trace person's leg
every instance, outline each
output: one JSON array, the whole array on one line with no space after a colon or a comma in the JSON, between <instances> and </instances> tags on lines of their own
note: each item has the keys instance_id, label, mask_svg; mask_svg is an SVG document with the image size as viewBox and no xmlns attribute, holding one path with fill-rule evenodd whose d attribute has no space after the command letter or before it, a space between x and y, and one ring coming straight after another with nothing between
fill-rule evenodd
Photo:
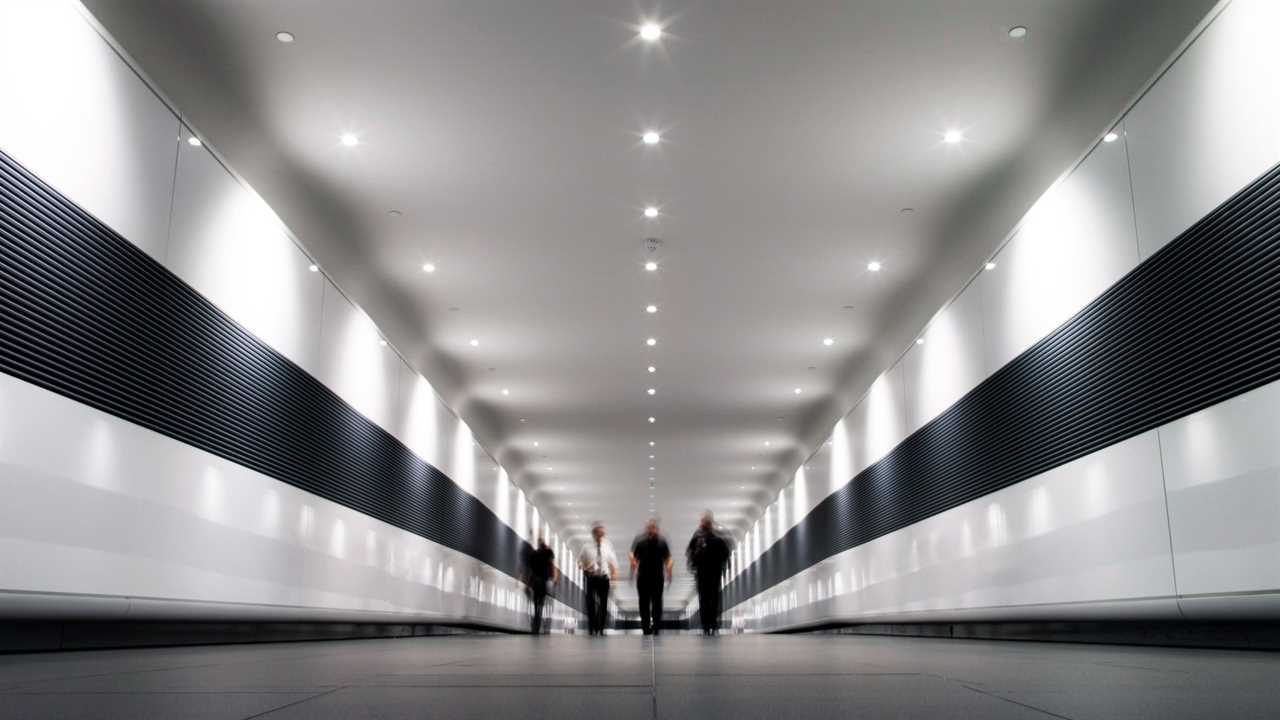
<instances>
[{"instance_id":1,"label":"person's leg","mask_svg":"<svg viewBox=\"0 0 1280 720\"><path fill-rule=\"evenodd\" d=\"M598 613L599 595L597 578L593 576L587 578L587 592L588 596L587 609L589 628L590 635L595 635L598 629Z\"/></svg>"},{"instance_id":2,"label":"person's leg","mask_svg":"<svg viewBox=\"0 0 1280 720\"><path fill-rule=\"evenodd\" d=\"M599 624L600 634L604 636L608 621L608 601L611 585L608 576L604 576L600 578L601 591Z\"/></svg>"},{"instance_id":3,"label":"person's leg","mask_svg":"<svg viewBox=\"0 0 1280 720\"><path fill-rule=\"evenodd\" d=\"M533 595L533 616L531 624L531 632L536 635L542 633L543 623L543 611L546 594L535 589Z\"/></svg>"},{"instance_id":4,"label":"person's leg","mask_svg":"<svg viewBox=\"0 0 1280 720\"><path fill-rule=\"evenodd\" d=\"M652 591L650 585L642 581L637 584L637 590L639 597L640 615L643 635L648 635L652 633L651 618L651 608L650 599Z\"/></svg>"},{"instance_id":5,"label":"person's leg","mask_svg":"<svg viewBox=\"0 0 1280 720\"><path fill-rule=\"evenodd\" d=\"M660 579L655 584L651 592L650 599L652 604L650 612L651 620L651 634L656 635L660 633L663 611L663 584Z\"/></svg>"}]
</instances>

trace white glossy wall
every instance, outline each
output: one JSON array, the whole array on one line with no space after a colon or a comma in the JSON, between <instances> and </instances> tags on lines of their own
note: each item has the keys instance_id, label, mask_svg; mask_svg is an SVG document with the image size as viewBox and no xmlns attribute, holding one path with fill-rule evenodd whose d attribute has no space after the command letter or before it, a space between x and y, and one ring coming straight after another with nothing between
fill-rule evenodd
<instances>
[{"instance_id":1,"label":"white glossy wall","mask_svg":"<svg viewBox=\"0 0 1280 720\"><path fill-rule=\"evenodd\" d=\"M0 580L0 616L381 620L403 622L447 619L523 628L528 607L516 580L467 556L301 490L12 378L0 377ZM0 117L0 148L169 268L253 334L305 369L424 459L446 473L527 539L534 507L418 373L382 337L374 320L350 302L324 273L310 270L311 261L269 207L222 166L206 147L187 143L192 133L119 56L74 3L57 0L0 1L0 92L7 100ZM576 613L555 602L551 612L557 627L576 623Z\"/></svg>"},{"instance_id":2,"label":"white glossy wall","mask_svg":"<svg viewBox=\"0 0 1280 720\"><path fill-rule=\"evenodd\" d=\"M1280 571L1273 559L1280 550L1280 453L1271 437L1280 421L1280 384L1263 387L827 559L728 611L736 628L778 629L832 621L920 621L1103 618L1275 619L1280 616ZM769 544L755 545L760 535L777 536L772 524L780 506L791 504L788 528L800 520L797 492L816 504L1046 334L1050 333L1176 235L1280 160L1280 46L1273 37L1280 24L1280 4L1264 0L1234 0L1115 125L1116 141L1098 143L1080 164L1036 202L992 259L929 324L895 364L881 375L748 534L752 544L735 553L732 575L740 574Z\"/></svg>"}]
</instances>

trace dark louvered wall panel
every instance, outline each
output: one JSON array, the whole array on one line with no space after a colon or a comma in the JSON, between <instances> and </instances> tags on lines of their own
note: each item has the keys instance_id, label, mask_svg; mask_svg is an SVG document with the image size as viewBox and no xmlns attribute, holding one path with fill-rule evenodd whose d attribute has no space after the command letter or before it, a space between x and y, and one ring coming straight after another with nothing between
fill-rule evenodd
<instances>
[{"instance_id":1,"label":"dark louvered wall panel","mask_svg":"<svg viewBox=\"0 0 1280 720\"><path fill-rule=\"evenodd\" d=\"M1035 344L822 502L729 585L725 607L740 603L826 558L1280 378L1280 171L1279 167L1262 176L1143 263L1053 333Z\"/></svg>"},{"instance_id":2,"label":"dark louvered wall panel","mask_svg":"<svg viewBox=\"0 0 1280 720\"><path fill-rule=\"evenodd\" d=\"M278 352L253 337L160 264L32 175L9 157L0 152L0 371L30 382L316 494L476 558L508 574L516 575L522 540L486 506ZM559 595L579 610L583 605L577 587L566 586Z\"/></svg>"}]
</instances>

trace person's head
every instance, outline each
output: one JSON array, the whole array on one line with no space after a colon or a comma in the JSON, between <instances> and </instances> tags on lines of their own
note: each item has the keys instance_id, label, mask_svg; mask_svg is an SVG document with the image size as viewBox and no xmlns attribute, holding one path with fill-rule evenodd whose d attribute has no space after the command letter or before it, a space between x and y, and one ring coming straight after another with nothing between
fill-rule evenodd
<instances>
[{"instance_id":1,"label":"person's head","mask_svg":"<svg viewBox=\"0 0 1280 720\"><path fill-rule=\"evenodd\" d=\"M650 517L645 524L645 532L650 537L656 537L659 533L659 520L655 517Z\"/></svg>"},{"instance_id":2,"label":"person's head","mask_svg":"<svg viewBox=\"0 0 1280 720\"><path fill-rule=\"evenodd\" d=\"M537 547L540 549L546 548L547 544L544 536L540 534L537 538Z\"/></svg>"},{"instance_id":3,"label":"person's head","mask_svg":"<svg viewBox=\"0 0 1280 720\"><path fill-rule=\"evenodd\" d=\"M702 530L711 531L714 527L714 517L712 511L706 510L701 514L699 526Z\"/></svg>"},{"instance_id":4,"label":"person's head","mask_svg":"<svg viewBox=\"0 0 1280 720\"><path fill-rule=\"evenodd\" d=\"M592 537L598 542L602 540L605 536L605 529L603 524L599 522L595 522L592 526Z\"/></svg>"}]
</instances>

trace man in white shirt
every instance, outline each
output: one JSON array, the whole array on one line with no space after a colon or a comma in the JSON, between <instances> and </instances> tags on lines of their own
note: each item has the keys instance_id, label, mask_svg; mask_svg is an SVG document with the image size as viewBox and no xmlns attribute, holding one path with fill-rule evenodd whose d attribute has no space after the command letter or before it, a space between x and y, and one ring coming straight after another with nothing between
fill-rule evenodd
<instances>
[{"instance_id":1,"label":"man in white shirt","mask_svg":"<svg viewBox=\"0 0 1280 720\"><path fill-rule=\"evenodd\" d=\"M617 559L612 545L606 537L603 524L597 522L592 525L593 540L580 552L579 563L586 577L587 607L589 630L590 635L603 635L607 618L609 593L612 580L618 576Z\"/></svg>"}]
</instances>

